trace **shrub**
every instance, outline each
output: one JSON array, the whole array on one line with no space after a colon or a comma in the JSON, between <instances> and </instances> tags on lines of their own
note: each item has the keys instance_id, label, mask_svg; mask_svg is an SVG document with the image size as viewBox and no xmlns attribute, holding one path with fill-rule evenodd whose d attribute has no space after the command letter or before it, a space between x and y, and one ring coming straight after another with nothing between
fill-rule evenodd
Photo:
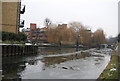
<instances>
[{"instance_id":1,"label":"shrub","mask_svg":"<svg viewBox=\"0 0 120 81\"><path fill-rule=\"evenodd\" d=\"M17 34L9 32L4 32L3 30L2 35L2 41L26 41L27 37L24 33L20 32Z\"/></svg>"}]
</instances>

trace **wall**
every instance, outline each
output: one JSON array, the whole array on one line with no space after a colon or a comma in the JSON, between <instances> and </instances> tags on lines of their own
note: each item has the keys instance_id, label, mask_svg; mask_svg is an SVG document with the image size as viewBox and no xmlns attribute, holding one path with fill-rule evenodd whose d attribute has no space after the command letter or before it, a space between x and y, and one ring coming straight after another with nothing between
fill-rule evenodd
<instances>
[{"instance_id":1,"label":"wall","mask_svg":"<svg viewBox=\"0 0 120 81\"><path fill-rule=\"evenodd\" d=\"M19 20L20 16L19 18L20 12L19 14L20 8L20 2L2 2L2 31L10 32L17 33L18 33L18 28Z\"/></svg>"}]
</instances>

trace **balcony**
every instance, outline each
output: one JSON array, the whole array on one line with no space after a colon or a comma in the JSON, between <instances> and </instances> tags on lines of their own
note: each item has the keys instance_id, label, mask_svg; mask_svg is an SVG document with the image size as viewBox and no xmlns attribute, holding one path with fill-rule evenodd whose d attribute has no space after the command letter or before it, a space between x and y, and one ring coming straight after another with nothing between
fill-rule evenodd
<instances>
[{"instance_id":1,"label":"balcony","mask_svg":"<svg viewBox=\"0 0 120 81\"><path fill-rule=\"evenodd\" d=\"M24 27L24 24L25 20L20 20L20 22L19 27L22 28Z\"/></svg>"},{"instance_id":2,"label":"balcony","mask_svg":"<svg viewBox=\"0 0 120 81\"><path fill-rule=\"evenodd\" d=\"M24 14L25 12L25 5L21 5L21 7L20 14Z\"/></svg>"}]
</instances>

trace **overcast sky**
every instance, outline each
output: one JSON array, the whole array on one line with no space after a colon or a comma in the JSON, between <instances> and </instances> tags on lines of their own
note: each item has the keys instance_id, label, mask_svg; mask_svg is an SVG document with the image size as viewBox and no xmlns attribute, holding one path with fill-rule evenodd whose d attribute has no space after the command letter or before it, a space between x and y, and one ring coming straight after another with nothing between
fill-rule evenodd
<instances>
[{"instance_id":1,"label":"overcast sky","mask_svg":"<svg viewBox=\"0 0 120 81\"><path fill-rule=\"evenodd\" d=\"M26 11L25 13L21 15L21 19L24 19L25 21L25 28L29 27L30 25L30 23L36 23L38 27L43 27L44 25L44 20L45 18L49 18L52 22L56 24L61 23L66 23L66 24L73 21L77 21L82 23L83 25L88 26L90 27L92 31L94 31L99 28L102 28L105 32L107 37L112 36L114 37L115 36L118 34L118 1L120 0L22 0L22 4L25 4L26 6Z\"/></svg>"}]
</instances>

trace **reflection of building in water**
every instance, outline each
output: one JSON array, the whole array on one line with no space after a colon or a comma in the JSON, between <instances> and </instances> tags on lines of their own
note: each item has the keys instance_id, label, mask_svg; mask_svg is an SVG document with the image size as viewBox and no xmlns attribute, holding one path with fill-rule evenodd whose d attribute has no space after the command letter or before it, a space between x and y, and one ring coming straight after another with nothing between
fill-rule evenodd
<instances>
[{"instance_id":1,"label":"reflection of building in water","mask_svg":"<svg viewBox=\"0 0 120 81\"><path fill-rule=\"evenodd\" d=\"M2 30L0 30L0 31L4 31L9 32L18 33L20 27L24 27L24 20L20 20L20 14L24 14L25 10L25 5L21 5L21 1L20 3L21 0L17 0L13 2L7 2L3 0L2 0L2 4L1 3L0 6L2 5L2 12L1 11L2 15L2 23L0 23L1 27L2 25Z\"/></svg>"}]
</instances>

